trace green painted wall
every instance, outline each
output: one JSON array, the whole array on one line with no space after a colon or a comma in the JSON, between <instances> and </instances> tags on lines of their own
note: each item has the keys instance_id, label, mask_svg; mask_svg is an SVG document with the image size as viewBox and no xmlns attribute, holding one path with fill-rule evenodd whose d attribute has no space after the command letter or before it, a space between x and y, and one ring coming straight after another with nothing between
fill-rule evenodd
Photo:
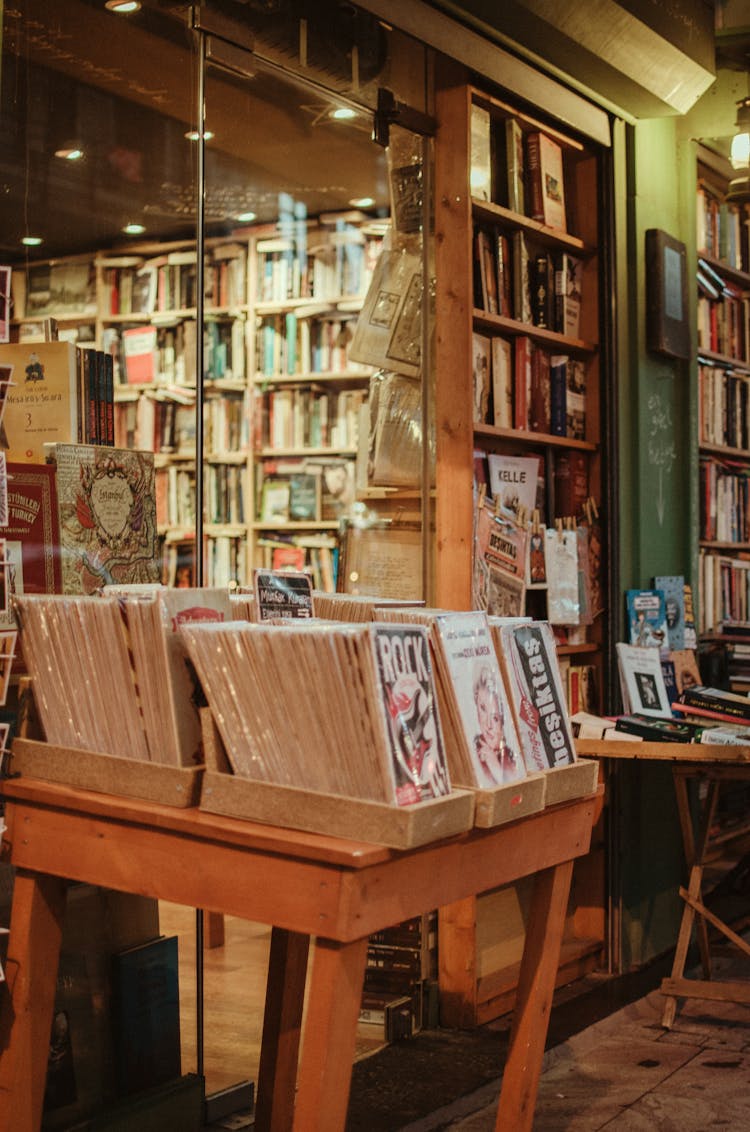
<instances>
[{"instance_id":1,"label":"green painted wall","mask_svg":"<svg viewBox=\"0 0 750 1132\"><path fill-rule=\"evenodd\" d=\"M649 290L645 252L646 230L658 228L686 244L688 281L695 277L694 233L695 165L689 159L690 143L681 140L675 118L644 121L618 128L616 174L618 218L617 308L618 312L620 575L622 589L650 586L653 575L675 573L693 579L697 528L693 479L697 475L691 364L650 353L646 345L646 308ZM684 865L671 774L665 767L640 763L618 767L613 793L615 842L619 871L621 968L637 966L674 946L681 912L676 886L684 879ZM694 326L694 288L688 283L688 317ZM624 640L624 599L620 613L619 639Z\"/></svg>"}]
</instances>

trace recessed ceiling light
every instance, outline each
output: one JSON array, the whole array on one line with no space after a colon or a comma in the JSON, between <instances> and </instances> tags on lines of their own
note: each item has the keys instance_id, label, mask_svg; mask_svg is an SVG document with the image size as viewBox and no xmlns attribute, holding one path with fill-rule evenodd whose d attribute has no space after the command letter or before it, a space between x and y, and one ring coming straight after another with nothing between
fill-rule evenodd
<instances>
[{"instance_id":1,"label":"recessed ceiling light","mask_svg":"<svg viewBox=\"0 0 750 1132\"><path fill-rule=\"evenodd\" d=\"M105 0L105 8L110 11L120 14L129 14L138 11L141 6L140 0Z\"/></svg>"},{"instance_id":2,"label":"recessed ceiling light","mask_svg":"<svg viewBox=\"0 0 750 1132\"><path fill-rule=\"evenodd\" d=\"M132 235L138 235L143 234L146 230L145 226L139 223L132 222L125 225L122 230L125 234Z\"/></svg>"},{"instance_id":3,"label":"recessed ceiling light","mask_svg":"<svg viewBox=\"0 0 750 1132\"><path fill-rule=\"evenodd\" d=\"M356 198L349 201L350 205L355 208L368 208L374 205L374 198L370 197L363 197L361 198Z\"/></svg>"},{"instance_id":4,"label":"recessed ceiling light","mask_svg":"<svg viewBox=\"0 0 750 1132\"><path fill-rule=\"evenodd\" d=\"M83 150L74 146L66 146L55 151L55 155L56 157L70 161L75 161L80 160L83 156Z\"/></svg>"},{"instance_id":5,"label":"recessed ceiling light","mask_svg":"<svg viewBox=\"0 0 750 1132\"><path fill-rule=\"evenodd\" d=\"M189 140L198 142L201 137L201 132L196 130L186 131L184 136ZM214 137L214 133L208 129L203 132L203 137L206 141L210 140Z\"/></svg>"},{"instance_id":6,"label":"recessed ceiling light","mask_svg":"<svg viewBox=\"0 0 750 1132\"><path fill-rule=\"evenodd\" d=\"M235 219L241 223L249 223L256 219L256 213L252 211L247 211L236 215Z\"/></svg>"},{"instance_id":7,"label":"recessed ceiling light","mask_svg":"<svg viewBox=\"0 0 750 1132\"><path fill-rule=\"evenodd\" d=\"M348 120L356 117L357 115L356 111L349 107L345 107L341 106L329 112L329 117L336 120Z\"/></svg>"},{"instance_id":8,"label":"recessed ceiling light","mask_svg":"<svg viewBox=\"0 0 750 1132\"><path fill-rule=\"evenodd\" d=\"M21 244L28 246L37 246L43 243L43 237L29 235L21 238Z\"/></svg>"}]
</instances>

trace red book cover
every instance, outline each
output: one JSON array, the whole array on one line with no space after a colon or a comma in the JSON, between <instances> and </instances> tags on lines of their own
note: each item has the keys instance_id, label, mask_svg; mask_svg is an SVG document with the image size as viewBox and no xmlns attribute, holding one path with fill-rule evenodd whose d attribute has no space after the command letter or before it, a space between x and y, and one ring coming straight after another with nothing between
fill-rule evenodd
<instances>
[{"instance_id":1,"label":"red book cover","mask_svg":"<svg viewBox=\"0 0 750 1132\"><path fill-rule=\"evenodd\" d=\"M37 594L61 592L61 564L54 469L52 465L8 462L8 525L2 531L6 546L6 558L8 562L8 594ZM15 624L11 610L0 615L0 629Z\"/></svg>"},{"instance_id":2,"label":"red book cover","mask_svg":"<svg viewBox=\"0 0 750 1132\"><path fill-rule=\"evenodd\" d=\"M573 449L561 451L556 457L555 470L555 517L580 516L584 505L589 496L588 469L588 459L586 453Z\"/></svg>"}]
</instances>

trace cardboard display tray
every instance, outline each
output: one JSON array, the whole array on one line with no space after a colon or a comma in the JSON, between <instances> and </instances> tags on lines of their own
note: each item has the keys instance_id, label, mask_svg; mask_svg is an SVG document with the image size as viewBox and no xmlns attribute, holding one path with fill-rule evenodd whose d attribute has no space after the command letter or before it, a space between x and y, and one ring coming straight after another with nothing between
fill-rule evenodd
<instances>
[{"instance_id":1,"label":"cardboard display tray","mask_svg":"<svg viewBox=\"0 0 750 1132\"><path fill-rule=\"evenodd\" d=\"M290 828L378 844L397 849L413 848L469 830L474 822L474 794L469 791L455 790L447 796L408 806L399 806L283 786L245 778L221 771L206 770L202 783L200 808L205 811Z\"/></svg>"},{"instance_id":2,"label":"cardboard display tray","mask_svg":"<svg viewBox=\"0 0 750 1132\"><path fill-rule=\"evenodd\" d=\"M193 806L198 803L203 767L179 767L131 759L73 748L62 747L40 741L16 737L11 747L11 770L48 781L103 793L125 796L181 808Z\"/></svg>"},{"instance_id":3,"label":"cardboard display tray","mask_svg":"<svg viewBox=\"0 0 750 1132\"><path fill-rule=\"evenodd\" d=\"M475 806L474 821L475 827L490 828L539 812L544 809L546 796L546 774L537 773L515 782L482 789L461 786L461 789L473 789Z\"/></svg>"},{"instance_id":4,"label":"cardboard display tray","mask_svg":"<svg viewBox=\"0 0 750 1132\"><path fill-rule=\"evenodd\" d=\"M595 792L598 784L599 764L594 760L578 758L576 762L563 766L552 768L544 772L546 780L546 795L545 806L551 806L590 794Z\"/></svg>"}]
</instances>

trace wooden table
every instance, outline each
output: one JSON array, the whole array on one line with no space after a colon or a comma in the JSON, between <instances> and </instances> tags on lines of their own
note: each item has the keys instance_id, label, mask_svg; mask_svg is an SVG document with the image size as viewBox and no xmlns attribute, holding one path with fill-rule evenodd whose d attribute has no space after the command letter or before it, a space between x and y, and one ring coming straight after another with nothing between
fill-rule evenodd
<instances>
[{"instance_id":1,"label":"wooden table","mask_svg":"<svg viewBox=\"0 0 750 1132\"><path fill-rule=\"evenodd\" d=\"M419 849L403 851L210 815L195 809L178 809L21 778L3 782L7 824L6 851L16 869L7 966L9 996L3 993L0 1017L0 1132L39 1132L67 878L273 925L258 1087L255 1129L334 1132L345 1124L369 934L444 904L536 874L508 1058L504 1072L497 1127L520 1132L531 1128L574 858L586 853L599 798L593 794L493 830L474 830ZM310 936L314 939L308 1002L302 1034L302 1008Z\"/></svg>"},{"instance_id":2,"label":"wooden table","mask_svg":"<svg viewBox=\"0 0 750 1132\"><path fill-rule=\"evenodd\" d=\"M745 954L750 956L749 944L706 907L702 891L703 875L711 845L710 831L713 825L721 785L728 782L750 781L750 747L701 744L660 743L609 740L578 742L577 747L579 754L632 760L671 762L688 878L687 887L680 886L679 894L684 904L671 975L661 981L661 991L666 997L662 1025L670 1029L675 1020L678 997L750 1003L750 983L713 980L708 934L709 924ZM696 937L704 978L685 978L685 966L693 930ZM697 812L693 814L688 786L689 781L702 782L707 786L704 793L697 792Z\"/></svg>"}]
</instances>

